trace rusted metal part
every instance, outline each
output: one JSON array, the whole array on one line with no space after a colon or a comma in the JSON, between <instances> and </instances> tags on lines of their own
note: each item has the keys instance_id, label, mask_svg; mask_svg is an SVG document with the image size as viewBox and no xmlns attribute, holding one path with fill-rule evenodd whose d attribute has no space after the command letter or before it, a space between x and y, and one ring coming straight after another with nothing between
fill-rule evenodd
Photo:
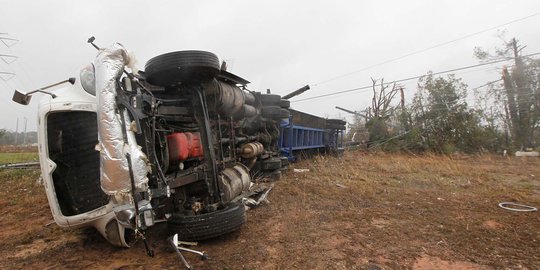
<instances>
[{"instance_id":1,"label":"rusted metal part","mask_svg":"<svg viewBox=\"0 0 540 270\"><path fill-rule=\"evenodd\" d=\"M257 142L252 142L254 143L248 143L241 146L240 150L240 154L242 158L249 159L253 158L263 153L264 149L263 145L261 143Z\"/></svg>"},{"instance_id":2,"label":"rusted metal part","mask_svg":"<svg viewBox=\"0 0 540 270\"><path fill-rule=\"evenodd\" d=\"M211 98L214 98L213 102L215 102L217 108L217 112L222 115L229 116L233 116L239 112L240 112L245 103L245 96L242 90L236 86L219 81L213 80L205 85L205 91L209 99L210 103L212 102Z\"/></svg>"},{"instance_id":3,"label":"rusted metal part","mask_svg":"<svg viewBox=\"0 0 540 270\"><path fill-rule=\"evenodd\" d=\"M249 84L250 83L249 81L234 74L228 72L224 70L221 70L219 75L218 76L219 78L223 80L232 82L236 84L245 85Z\"/></svg>"},{"instance_id":4,"label":"rusted metal part","mask_svg":"<svg viewBox=\"0 0 540 270\"><path fill-rule=\"evenodd\" d=\"M157 113L160 115L191 115L192 113L189 107L171 106L161 106L157 108Z\"/></svg>"},{"instance_id":5,"label":"rusted metal part","mask_svg":"<svg viewBox=\"0 0 540 270\"><path fill-rule=\"evenodd\" d=\"M301 94L306 91L310 89L310 86L308 85L305 86L300 88L282 97L282 99L289 99L296 96Z\"/></svg>"},{"instance_id":6,"label":"rusted metal part","mask_svg":"<svg viewBox=\"0 0 540 270\"><path fill-rule=\"evenodd\" d=\"M292 121L295 125L307 127L314 128L324 129L326 124L326 120L323 118L302 112L291 109L289 109L290 112L292 117Z\"/></svg>"},{"instance_id":7,"label":"rusted metal part","mask_svg":"<svg viewBox=\"0 0 540 270\"><path fill-rule=\"evenodd\" d=\"M273 189L274 185L272 183L269 187L263 188L257 191L252 192L252 194L248 197L244 198L243 201L245 205L251 208L255 208L259 206L262 202L268 202L267 199L269 192Z\"/></svg>"},{"instance_id":8,"label":"rusted metal part","mask_svg":"<svg viewBox=\"0 0 540 270\"><path fill-rule=\"evenodd\" d=\"M219 194L218 180L218 171L216 159L216 155L214 148L216 144L213 137L210 123L210 119L205 95L202 93L202 89L194 88L189 88L193 95L194 111L194 116L199 126L201 127L199 131L204 154L204 161L207 171L205 178L208 190L208 194L212 197L217 194Z\"/></svg>"},{"instance_id":9,"label":"rusted metal part","mask_svg":"<svg viewBox=\"0 0 540 270\"><path fill-rule=\"evenodd\" d=\"M196 173L189 173L191 174L183 175L178 177L173 180L169 181L169 187L171 188L175 188L189 184L194 182L199 181L200 178L198 174Z\"/></svg>"},{"instance_id":10,"label":"rusted metal part","mask_svg":"<svg viewBox=\"0 0 540 270\"><path fill-rule=\"evenodd\" d=\"M255 97L252 93L244 91L243 90L245 101L245 103L251 105L255 105L255 101L256 101Z\"/></svg>"},{"instance_id":11,"label":"rusted metal part","mask_svg":"<svg viewBox=\"0 0 540 270\"><path fill-rule=\"evenodd\" d=\"M244 165L238 162L234 167L224 169L220 177L222 197L222 201L230 201L244 192L248 190L250 185L251 179L248 168Z\"/></svg>"},{"instance_id":12,"label":"rusted metal part","mask_svg":"<svg viewBox=\"0 0 540 270\"><path fill-rule=\"evenodd\" d=\"M40 163L38 162L27 162L25 163L18 163L4 164L0 165L0 169L36 169L40 167Z\"/></svg>"},{"instance_id":13,"label":"rusted metal part","mask_svg":"<svg viewBox=\"0 0 540 270\"><path fill-rule=\"evenodd\" d=\"M180 259L186 268L187 269L193 269L186 260L181 253L181 251L188 252L195 254L200 256L201 260L206 260L208 259L208 255L203 251L199 251L183 247L182 245L186 244L191 245L197 245L197 243L180 241L178 238L178 234L176 234L169 238L169 242L171 245L175 250Z\"/></svg>"}]
</instances>

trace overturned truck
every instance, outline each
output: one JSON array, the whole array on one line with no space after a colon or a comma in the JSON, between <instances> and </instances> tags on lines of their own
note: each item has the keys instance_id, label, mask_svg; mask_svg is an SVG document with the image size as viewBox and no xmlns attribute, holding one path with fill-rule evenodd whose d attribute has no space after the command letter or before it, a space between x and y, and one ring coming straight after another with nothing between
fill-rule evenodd
<instances>
[{"instance_id":1,"label":"overturned truck","mask_svg":"<svg viewBox=\"0 0 540 270\"><path fill-rule=\"evenodd\" d=\"M64 227L94 226L111 244L128 247L138 239L144 239L144 231L158 222L166 222L170 231L183 240L200 240L214 237L239 229L245 222L245 209L242 199L250 194L250 186L259 178L279 178L282 169L294 156L293 151L322 149L340 151L339 134L343 137L344 123L320 118L318 127L309 127L309 123L295 124L289 108L290 103L279 95L249 91L245 88L249 81L226 71L225 65L220 65L216 55L202 51L178 51L157 56L147 61L144 71L138 71L132 66L133 58L122 45L116 44L106 49L100 49L95 61L81 70L79 79L69 79L72 85L49 92L39 89L35 91L50 94L39 103L38 137L41 170L49 203L56 223ZM31 95L15 91L14 100L22 104L28 104ZM301 134L294 131L302 128Z\"/></svg>"}]
</instances>

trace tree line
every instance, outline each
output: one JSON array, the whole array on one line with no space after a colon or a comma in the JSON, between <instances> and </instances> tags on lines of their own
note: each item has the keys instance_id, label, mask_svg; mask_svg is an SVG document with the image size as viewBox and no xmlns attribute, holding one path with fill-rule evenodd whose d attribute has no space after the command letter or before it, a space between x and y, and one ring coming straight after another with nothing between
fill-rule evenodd
<instances>
[{"instance_id":1,"label":"tree line","mask_svg":"<svg viewBox=\"0 0 540 270\"><path fill-rule=\"evenodd\" d=\"M37 143L37 132L33 131L27 132L26 133L22 132L18 132L10 131L4 129L0 129L0 145L28 145Z\"/></svg>"},{"instance_id":2,"label":"tree line","mask_svg":"<svg viewBox=\"0 0 540 270\"><path fill-rule=\"evenodd\" d=\"M429 151L439 153L463 152L467 153L484 152L514 151L537 147L540 141L539 125L540 121L540 61L523 56L524 47L514 37L492 53L482 48L474 48L474 55L481 62L496 59L510 59L512 64L500 67L500 80L486 83L484 88L470 89L461 79L452 74L445 76L435 76L430 72L419 79L414 97L406 105L403 87L397 84L387 84L382 80L373 80L373 93L371 105L355 118L352 130L354 134L365 133L365 140L368 148L379 148L385 150L403 150L417 152ZM476 100L473 105L467 103L467 98L471 93Z\"/></svg>"}]
</instances>

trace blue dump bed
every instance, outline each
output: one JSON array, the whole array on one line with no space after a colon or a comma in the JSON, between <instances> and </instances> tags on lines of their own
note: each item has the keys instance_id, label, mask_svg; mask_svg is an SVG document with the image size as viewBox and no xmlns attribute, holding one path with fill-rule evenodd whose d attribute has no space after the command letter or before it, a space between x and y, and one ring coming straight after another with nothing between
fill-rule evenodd
<instances>
[{"instance_id":1,"label":"blue dump bed","mask_svg":"<svg viewBox=\"0 0 540 270\"><path fill-rule=\"evenodd\" d=\"M337 119L326 119L290 109L291 114L290 118L281 122L280 129L280 134L279 145L281 153L291 161L296 159L295 154L300 152L309 150L318 151L333 152L338 153L343 150L343 144L345 125L344 121Z\"/></svg>"}]
</instances>

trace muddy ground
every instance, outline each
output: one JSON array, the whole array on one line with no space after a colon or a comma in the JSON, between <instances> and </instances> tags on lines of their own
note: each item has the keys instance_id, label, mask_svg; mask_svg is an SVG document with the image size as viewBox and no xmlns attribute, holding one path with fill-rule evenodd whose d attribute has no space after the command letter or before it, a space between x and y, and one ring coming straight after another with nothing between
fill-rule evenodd
<instances>
[{"instance_id":1,"label":"muddy ground","mask_svg":"<svg viewBox=\"0 0 540 270\"><path fill-rule=\"evenodd\" d=\"M451 157L372 154L349 152L341 159L322 157L294 164L291 168L305 168L311 171L302 173L287 172L269 195L269 203L248 212L248 223L239 231L220 238L199 243L198 249L206 251L211 257L208 261L200 261L196 255L186 255L187 259L199 269L474 269L540 269L540 212L519 213L501 209L496 205L501 201L512 201L540 207L540 158L507 158L492 156L463 156ZM146 257L142 242L129 249L111 247L94 229L67 230L50 223L52 219L43 188L37 182L38 172L0 171L0 269L182 269L175 254L168 250L165 243L154 238L155 258Z\"/></svg>"}]
</instances>

